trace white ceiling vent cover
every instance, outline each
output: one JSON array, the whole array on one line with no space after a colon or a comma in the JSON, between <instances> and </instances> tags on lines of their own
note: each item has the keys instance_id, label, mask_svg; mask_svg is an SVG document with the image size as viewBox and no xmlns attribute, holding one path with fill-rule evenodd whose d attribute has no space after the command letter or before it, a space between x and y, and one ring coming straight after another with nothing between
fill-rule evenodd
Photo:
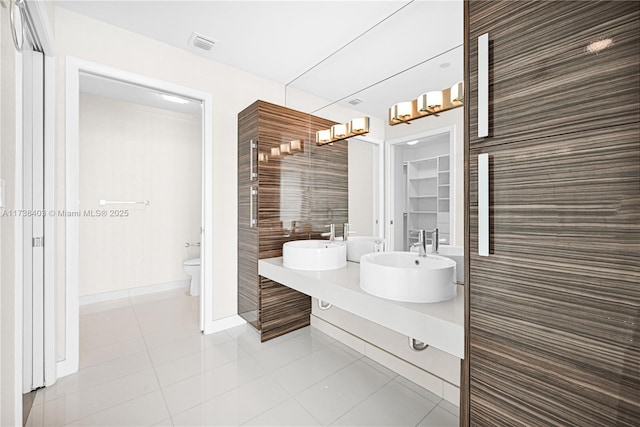
<instances>
[{"instance_id":1,"label":"white ceiling vent cover","mask_svg":"<svg viewBox=\"0 0 640 427\"><path fill-rule=\"evenodd\" d=\"M213 39L194 32L191 37L188 44L206 51L211 51L213 47L217 41Z\"/></svg>"}]
</instances>

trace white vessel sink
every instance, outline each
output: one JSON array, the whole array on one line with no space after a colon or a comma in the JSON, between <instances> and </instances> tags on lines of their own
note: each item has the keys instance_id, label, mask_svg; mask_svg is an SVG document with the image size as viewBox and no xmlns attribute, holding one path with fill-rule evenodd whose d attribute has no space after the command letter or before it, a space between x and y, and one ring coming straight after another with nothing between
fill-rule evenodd
<instances>
[{"instance_id":1,"label":"white vessel sink","mask_svg":"<svg viewBox=\"0 0 640 427\"><path fill-rule=\"evenodd\" d=\"M424 303L438 302L451 299L456 296L455 269L456 264L453 260L437 255L428 255L422 258L415 253L409 252L378 252L362 256L360 263L360 287L367 293L386 299L405 302Z\"/></svg>"},{"instance_id":2,"label":"white vessel sink","mask_svg":"<svg viewBox=\"0 0 640 427\"><path fill-rule=\"evenodd\" d=\"M315 271L338 269L346 266L346 246L341 242L331 242L327 240L301 240L288 242L283 245L283 267L298 270L317 270Z\"/></svg>"},{"instance_id":3,"label":"white vessel sink","mask_svg":"<svg viewBox=\"0 0 640 427\"><path fill-rule=\"evenodd\" d=\"M385 239L372 236L349 236L346 242L347 254L347 261L358 262L359 264L361 256L369 253L376 252L376 242L381 242L381 251L384 250Z\"/></svg>"}]
</instances>

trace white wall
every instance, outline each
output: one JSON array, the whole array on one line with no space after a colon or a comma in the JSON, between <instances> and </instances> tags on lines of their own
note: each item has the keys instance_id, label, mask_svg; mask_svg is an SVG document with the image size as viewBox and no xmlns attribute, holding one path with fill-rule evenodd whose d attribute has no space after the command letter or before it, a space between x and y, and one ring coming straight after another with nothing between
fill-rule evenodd
<instances>
[{"instance_id":1,"label":"white wall","mask_svg":"<svg viewBox=\"0 0 640 427\"><path fill-rule=\"evenodd\" d=\"M377 167L375 163L375 150L379 150L379 146L371 143L351 139L349 141L348 164L349 172L348 176L349 180L348 186L349 200L349 223L352 230L358 235L369 236L377 234L374 225L373 215L374 203L374 191L377 184L375 177L377 176L373 169Z\"/></svg>"},{"instance_id":2,"label":"white wall","mask_svg":"<svg viewBox=\"0 0 640 427\"><path fill-rule=\"evenodd\" d=\"M107 209L108 217L81 216L79 221L80 253L79 283L81 296L172 282L186 282L189 278L183 270L183 262L187 259L199 257L199 248L185 248L184 242L198 242L200 238L201 196L201 130L200 117L84 94L80 95L80 213ZM104 207L99 205L100 199L117 200L149 200L149 206L111 205ZM116 216L124 212L127 216Z\"/></svg>"},{"instance_id":3,"label":"white wall","mask_svg":"<svg viewBox=\"0 0 640 427\"><path fill-rule=\"evenodd\" d=\"M21 321L16 316L21 316L21 291L16 280L15 255L17 242L15 238L16 228L19 223L18 217L0 217L0 382L0 425L21 425L21 411L22 367ZM17 142L16 127L16 55L9 28L9 16L8 9L0 8L0 120L1 124L0 137L0 177L6 181L6 210L16 209L15 192L18 169L16 162L16 146Z\"/></svg>"},{"instance_id":4,"label":"white wall","mask_svg":"<svg viewBox=\"0 0 640 427\"><path fill-rule=\"evenodd\" d=\"M237 185L237 113L258 99L285 106L285 85L274 82L145 37L83 16L61 8L55 8L55 34L58 66L57 71L58 80L57 89L58 104L57 137L57 209L65 208L65 140L64 85L66 57L70 56L195 89L212 94L213 100L214 202L213 216L214 228L214 318L220 319L237 314L237 308ZM64 218L58 218L57 277L57 331L59 360L65 359L64 351L65 235ZM294 107L306 112L304 100ZM351 117L359 115L353 111Z\"/></svg>"},{"instance_id":5,"label":"white wall","mask_svg":"<svg viewBox=\"0 0 640 427\"><path fill-rule=\"evenodd\" d=\"M218 319L236 314L237 266L236 246L237 242L236 220L237 216L237 113L258 99L281 104L284 91L281 85L136 34L80 15L61 8L56 8L55 15L56 46L58 57L58 154L57 158L58 174L58 209L64 207L65 142L64 83L66 56L71 56L210 93L213 97L214 204L213 215L215 241L214 246L214 316ZM60 294L64 295L65 273L65 258L64 219L58 221L58 268L57 281ZM58 324L58 348L64 351L64 309L58 312L60 316ZM65 308L63 301L58 300L58 308Z\"/></svg>"}]
</instances>

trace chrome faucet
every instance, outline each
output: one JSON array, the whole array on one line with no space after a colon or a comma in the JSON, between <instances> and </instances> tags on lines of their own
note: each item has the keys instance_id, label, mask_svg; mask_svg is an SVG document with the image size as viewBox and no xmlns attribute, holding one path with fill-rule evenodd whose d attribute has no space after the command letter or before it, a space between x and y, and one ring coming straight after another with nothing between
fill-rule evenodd
<instances>
[{"instance_id":1,"label":"chrome faucet","mask_svg":"<svg viewBox=\"0 0 640 427\"><path fill-rule=\"evenodd\" d=\"M348 236L352 234L355 234L355 231L350 231L350 224L348 223L344 223L343 226L343 241L347 241L348 240Z\"/></svg>"},{"instance_id":2,"label":"chrome faucet","mask_svg":"<svg viewBox=\"0 0 640 427\"><path fill-rule=\"evenodd\" d=\"M438 228L432 230L428 230L420 229L415 231L418 235L418 242L413 244L412 247L418 246L419 252L419 257L426 257L427 255L426 247L427 243L427 233L431 233L432 242L431 247L431 253L437 254L439 249L439 232Z\"/></svg>"},{"instance_id":3,"label":"chrome faucet","mask_svg":"<svg viewBox=\"0 0 640 427\"><path fill-rule=\"evenodd\" d=\"M321 236L325 237L329 237L329 241L334 242L335 240L335 224L331 224L324 226L330 228L330 232L327 233L327 232L321 234Z\"/></svg>"}]
</instances>

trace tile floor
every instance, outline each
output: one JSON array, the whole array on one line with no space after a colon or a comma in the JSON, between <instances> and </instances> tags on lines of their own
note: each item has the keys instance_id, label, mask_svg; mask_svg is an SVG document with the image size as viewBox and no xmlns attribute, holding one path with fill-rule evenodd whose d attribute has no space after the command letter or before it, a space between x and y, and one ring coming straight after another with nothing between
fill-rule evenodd
<instances>
[{"instance_id":1,"label":"tile floor","mask_svg":"<svg viewBox=\"0 0 640 427\"><path fill-rule=\"evenodd\" d=\"M198 330L198 301L180 290L81 307L80 334L80 369L77 374L60 379L55 385L38 391L27 425L137 426L141 425L174 426L314 426L325 425L348 426L458 426L458 408L309 326L262 344L253 328L242 326L203 337Z\"/></svg>"}]
</instances>

